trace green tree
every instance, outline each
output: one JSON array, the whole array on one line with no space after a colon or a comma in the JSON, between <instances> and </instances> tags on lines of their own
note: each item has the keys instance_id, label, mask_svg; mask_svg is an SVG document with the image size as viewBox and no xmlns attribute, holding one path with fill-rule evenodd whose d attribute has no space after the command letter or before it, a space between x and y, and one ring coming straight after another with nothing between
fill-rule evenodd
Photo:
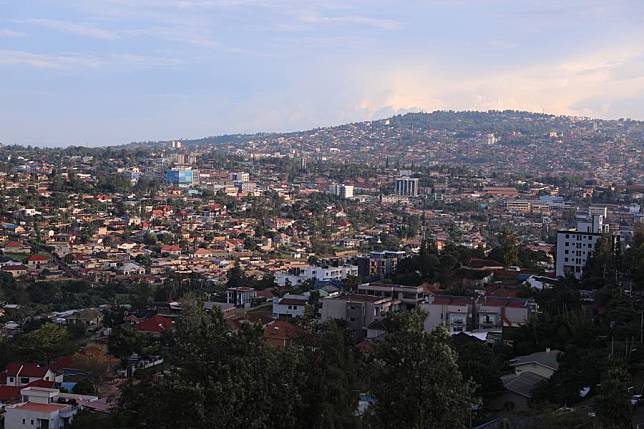
<instances>
[{"instance_id":1,"label":"green tree","mask_svg":"<svg viewBox=\"0 0 644 429\"><path fill-rule=\"evenodd\" d=\"M471 412L473 385L469 382L464 380L458 367L456 354L450 346L449 336L444 330L438 329L430 334L423 331L423 321L426 315L421 312L411 312L396 316L388 321L389 328L384 340L376 345L373 352L373 375L371 389L376 399L372 417L374 427L425 428L462 428L466 426Z\"/></svg>"},{"instance_id":2,"label":"green tree","mask_svg":"<svg viewBox=\"0 0 644 429\"><path fill-rule=\"evenodd\" d=\"M605 429L626 429L631 427L632 412L629 401L630 397L628 390L630 378L629 374L625 366L622 362L612 361L602 376L601 391L598 404L598 416Z\"/></svg>"},{"instance_id":3,"label":"green tree","mask_svg":"<svg viewBox=\"0 0 644 429\"><path fill-rule=\"evenodd\" d=\"M18 352L22 359L30 361L48 363L56 358L74 352L76 347L67 329L59 325L49 323L33 331L19 337L17 342Z\"/></svg>"}]
</instances>

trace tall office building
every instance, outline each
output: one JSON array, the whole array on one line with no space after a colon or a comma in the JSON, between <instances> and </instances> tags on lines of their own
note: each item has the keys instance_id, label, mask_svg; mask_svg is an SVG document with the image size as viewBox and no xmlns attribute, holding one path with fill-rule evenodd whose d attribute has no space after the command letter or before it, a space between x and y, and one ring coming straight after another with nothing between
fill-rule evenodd
<instances>
[{"instance_id":1,"label":"tall office building","mask_svg":"<svg viewBox=\"0 0 644 429\"><path fill-rule=\"evenodd\" d=\"M589 258L593 255L599 239L606 234L611 238L614 250L616 251L619 244L619 234L611 234L609 225L605 223L607 212L606 207L590 207L586 216L577 220L577 228L566 230L557 231L556 273L557 277L563 277L571 272L577 279L581 278Z\"/></svg>"},{"instance_id":2,"label":"tall office building","mask_svg":"<svg viewBox=\"0 0 644 429\"><path fill-rule=\"evenodd\" d=\"M401 177L396 179L396 183L395 188L396 194L403 196L410 196L414 197L418 195L419 191L418 190L419 178Z\"/></svg>"},{"instance_id":3,"label":"tall office building","mask_svg":"<svg viewBox=\"0 0 644 429\"><path fill-rule=\"evenodd\" d=\"M354 186L350 185L332 183L329 187L329 193L333 194L342 198L349 198L353 197Z\"/></svg>"}]
</instances>

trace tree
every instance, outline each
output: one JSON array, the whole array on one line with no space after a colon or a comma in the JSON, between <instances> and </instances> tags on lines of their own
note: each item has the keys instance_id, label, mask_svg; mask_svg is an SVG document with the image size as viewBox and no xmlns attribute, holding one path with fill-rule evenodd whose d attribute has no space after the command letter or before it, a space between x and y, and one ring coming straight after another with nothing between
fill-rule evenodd
<instances>
[{"instance_id":1,"label":"tree","mask_svg":"<svg viewBox=\"0 0 644 429\"><path fill-rule=\"evenodd\" d=\"M125 427L185 428L206 428L214 425L230 428L269 427L278 421L285 427L298 427L296 410L300 404L297 388L303 377L302 368L289 352L271 349L262 339L263 329L251 324L243 324L237 332L232 331L220 311L205 312L197 305L186 304L183 318L178 321L175 334L169 338L169 349L173 351L168 357L168 368L162 376L144 379L136 383L129 383L123 388L119 403L118 418L122 420Z\"/></svg>"},{"instance_id":2,"label":"tree","mask_svg":"<svg viewBox=\"0 0 644 429\"><path fill-rule=\"evenodd\" d=\"M82 371L87 374L88 379L93 385L94 391L98 392L99 387L116 366L118 362L118 359L108 354L103 347L93 345L87 347L80 352L74 355L73 360L75 366Z\"/></svg>"},{"instance_id":3,"label":"tree","mask_svg":"<svg viewBox=\"0 0 644 429\"><path fill-rule=\"evenodd\" d=\"M49 323L18 338L18 352L22 359L30 361L48 363L56 358L73 352L76 346L73 342L67 329L59 325Z\"/></svg>"},{"instance_id":4,"label":"tree","mask_svg":"<svg viewBox=\"0 0 644 429\"><path fill-rule=\"evenodd\" d=\"M424 428L461 428L466 426L471 411L473 387L471 383L464 380L458 368L456 354L450 346L448 334L439 328L430 334L423 331L424 313L417 311L394 316L388 320L388 331L384 340L376 345L373 352L373 368L374 374L371 388L376 399L372 419L375 427Z\"/></svg>"},{"instance_id":5,"label":"tree","mask_svg":"<svg viewBox=\"0 0 644 429\"><path fill-rule=\"evenodd\" d=\"M632 412L629 400L630 399L628 390L630 377L626 368L622 362L612 361L602 376L601 391L598 406L598 416L605 429L626 429L631 427Z\"/></svg>"},{"instance_id":6,"label":"tree","mask_svg":"<svg viewBox=\"0 0 644 429\"><path fill-rule=\"evenodd\" d=\"M514 231L508 228L507 228L499 233L499 246L493 250L490 256L493 258L498 258L506 266L516 265L519 261L519 248L520 246L519 241Z\"/></svg>"}]
</instances>

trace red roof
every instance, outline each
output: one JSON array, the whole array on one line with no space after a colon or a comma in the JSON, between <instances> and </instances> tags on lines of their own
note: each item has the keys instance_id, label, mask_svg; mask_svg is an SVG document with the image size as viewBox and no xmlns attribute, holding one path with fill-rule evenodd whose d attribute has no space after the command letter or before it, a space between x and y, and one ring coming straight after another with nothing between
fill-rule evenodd
<instances>
[{"instance_id":1,"label":"red roof","mask_svg":"<svg viewBox=\"0 0 644 429\"><path fill-rule=\"evenodd\" d=\"M264 338L268 340L275 339L284 340L288 340L296 338L301 334L301 329L298 327L288 322L279 320L275 320L265 325L264 330Z\"/></svg>"},{"instance_id":2,"label":"red roof","mask_svg":"<svg viewBox=\"0 0 644 429\"><path fill-rule=\"evenodd\" d=\"M152 317L141 322L136 326L136 330L140 332L147 332L160 333L169 330L173 329L174 324L174 320L164 316L156 315Z\"/></svg>"},{"instance_id":3,"label":"red roof","mask_svg":"<svg viewBox=\"0 0 644 429\"><path fill-rule=\"evenodd\" d=\"M181 247L178 245L166 245L161 248L162 253L163 252L179 252L181 251Z\"/></svg>"},{"instance_id":4,"label":"red roof","mask_svg":"<svg viewBox=\"0 0 644 429\"><path fill-rule=\"evenodd\" d=\"M63 410L71 406L67 404L43 404L39 403L27 402L16 406L22 410L36 412L47 413L51 413Z\"/></svg>"},{"instance_id":5,"label":"red roof","mask_svg":"<svg viewBox=\"0 0 644 429\"><path fill-rule=\"evenodd\" d=\"M27 257L27 261L47 261L48 259L48 257L41 255L29 255L31 256Z\"/></svg>"},{"instance_id":6,"label":"red roof","mask_svg":"<svg viewBox=\"0 0 644 429\"><path fill-rule=\"evenodd\" d=\"M8 364L5 370L7 375L15 377L19 375L25 377L37 377L41 378L44 377L48 370L48 367L38 365L34 363L23 363L13 362Z\"/></svg>"}]
</instances>

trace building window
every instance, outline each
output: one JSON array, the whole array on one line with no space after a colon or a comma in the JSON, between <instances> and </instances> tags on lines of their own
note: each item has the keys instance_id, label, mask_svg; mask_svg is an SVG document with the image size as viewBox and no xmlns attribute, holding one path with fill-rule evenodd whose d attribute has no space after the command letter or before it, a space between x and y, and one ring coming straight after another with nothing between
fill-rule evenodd
<instances>
[{"instance_id":1,"label":"building window","mask_svg":"<svg viewBox=\"0 0 644 429\"><path fill-rule=\"evenodd\" d=\"M20 379L20 383L23 384L28 384L29 382L29 378L27 377L21 377Z\"/></svg>"}]
</instances>

